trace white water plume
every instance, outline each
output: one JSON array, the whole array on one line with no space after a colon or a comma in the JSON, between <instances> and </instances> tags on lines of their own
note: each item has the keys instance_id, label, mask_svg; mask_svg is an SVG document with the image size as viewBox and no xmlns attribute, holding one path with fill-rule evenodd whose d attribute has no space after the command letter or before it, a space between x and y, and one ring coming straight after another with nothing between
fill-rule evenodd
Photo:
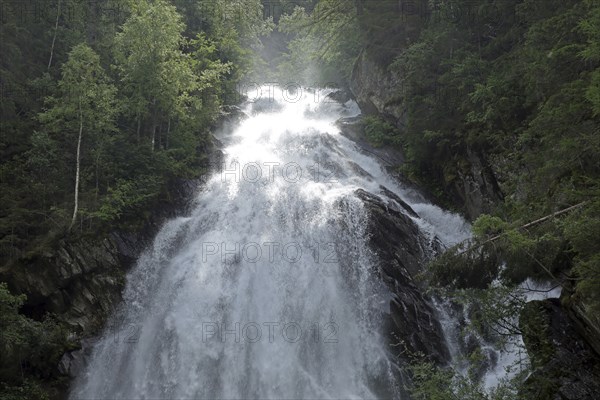
<instances>
[{"instance_id":1,"label":"white water plume","mask_svg":"<svg viewBox=\"0 0 600 400\"><path fill-rule=\"evenodd\" d=\"M335 399L399 397L397 374L381 331L381 316L389 295L376 277L377 262L367 245L366 212L363 204L353 193L360 188L383 197L381 185L406 200L421 217L413 217L425 234L438 237L449 246L467 237L469 228L461 218L414 198L387 175L377 160L361 153L354 143L342 136L334 123L339 117L356 115L359 109L353 101L342 105L325 99L326 91L304 89L296 101L279 95L248 103L245 112L249 115L231 132L219 136L225 144L225 164L201 187L190 215L168 221L128 275L123 304L96 345L86 372L75 381L71 399L250 399ZM340 241L349 249L343 264L335 250Z\"/></svg>"}]
</instances>

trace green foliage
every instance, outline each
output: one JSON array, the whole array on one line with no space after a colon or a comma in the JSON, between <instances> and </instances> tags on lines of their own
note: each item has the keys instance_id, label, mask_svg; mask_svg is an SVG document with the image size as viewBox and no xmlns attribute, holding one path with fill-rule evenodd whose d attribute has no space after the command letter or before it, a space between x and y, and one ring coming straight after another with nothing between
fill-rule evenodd
<instances>
[{"instance_id":1,"label":"green foliage","mask_svg":"<svg viewBox=\"0 0 600 400\"><path fill-rule=\"evenodd\" d=\"M500 269L501 262L495 249L488 246L481 246L478 242L474 242L472 246L466 249L457 246L449 249L438 257L431 261L426 271L427 278L435 287L446 287L456 289L476 288L485 289L497 276Z\"/></svg>"},{"instance_id":2,"label":"green foliage","mask_svg":"<svg viewBox=\"0 0 600 400\"><path fill-rule=\"evenodd\" d=\"M597 197L600 184L600 109L599 4L593 1L553 0L542 4L533 0L496 2L484 1L478 7L461 0L441 4L418 32L407 47L400 50L388 69L404 79L397 96L407 109L407 122L400 132L408 161L405 170L420 182L435 182L442 190L436 193L456 193L465 176L471 175L473 154L482 159L484 171L494 174L506 199L488 214L481 216L474 224L475 239L459 249L453 249L432 264L433 282L448 286L484 288L498 276L515 284L531 277L559 282L566 278L575 280L575 297L585 304L593 315L600 316L598 268L597 225L600 218L595 200L578 210L524 229L525 224L571 206ZM448 18L458 9L462 18ZM465 16L463 10L470 10L473 14Z\"/></svg>"},{"instance_id":3,"label":"green foliage","mask_svg":"<svg viewBox=\"0 0 600 400\"><path fill-rule=\"evenodd\" d=\"M566 238L572 247L572 251L576 254L574 261L574 266L573 271L580 279L576 284L577 296L588 306L592 309L591 317L595 318L596 322L600 322L600 292L598 289L600 286L600 244L598 240L600 236L600 200L593 201L579 213L575 213L566 217L563 223Z\"/></svg>"},{"instance_id":4,"label":"green foliage","mask_svg":"<svg viewBox=\"0 0 600 400\"><path fill-rule=\"evenodd\" d=\"M99 57L87 44L81 44L74 47L70 53L68 60L62 67L62 77L58 84L58 95L46 98L46 104L50 107L38 115L43 129L54 135L55 139L75 150L71 153L76 155L75 163L79 167L82 156L80 145L83 140L91 142L92 153L99 159L102 151L111 134L115 131L115 117L118 110L116 106L116 88L108 83L108 79L100 63ZM45 147L53 147L49 137L45 137ZM41 136L33 136L35 140L34 145L40 143ZM77 185L80 181L79 176L80 170L76 169L76 175ZM41 157L36 157L37 163L42 162ZM78 189L76 195L78 200L79 193ZM53 156L52 151L47 156Z\"/></svg>"},{"instance_id":5,"label":"green foliage","mask_svg":"<svg viewBox=\"0 0 600 400\"><path fill-rule=\"evenodd\" d=\"M483 237L487 235L496 235L500 233L506 229L507 225L503 220L498 217L491 216L486 214L482 214L474 223L472 229L474 234L479 237Z\"/></svg>"},{"instance_id":6,"label":"green foliage","mask_svg":"<svg viewBox=\"0 0 600 400\"><path fill-rule=\"evenodd\" d=\"M188 31L188 37L193 37L200 31L213 41L218 51L220 59L230 67L226 79L223 83L226 96L236 96L235 84L243 78L255 79L254 73L260 70L260 58L257 54L261 47L260 38L271 32L274 27L272 19L265 17L261 0L218 0L191 2L187 0L173 0L175 4L187 20ZM267 6L272 4L268 1Z\"/></svg>"},{"instance_id":7,"label":"green foliage","mask_svg":"<svg viewBox=\"0 0 600 400\"><path fill-rule=\"evenodd\" d=\"M517 284L529 278L556 282L560 282L559 277L568 272L572 265L573 250L564 231L562 220L548 221L527 230L511 226L499 218L483 214L473 225L475 236L472 240L450 249L430 263L428 270L432 282L436 285L455 288L484 288L498 278L510 284Z\"/></svg>"},{"instance_id":8,"label":"green foliage","mask_svg":"<svg viewBox=\"0 0 600 400\"><path fill-rule=\"evenodd\" d=\"M314 7L304 6L296 6L292 13L284 15L279 22L279 30L293 36L288 45L288 52L284 54L279 63L279 76L284 81L291 79L301 84L307 85L339 83L349 79L354 61L359 53L362 41L357 16L356 4L349 0L321 0Z\"/></svg>"},{"instance_id":9,"label":"green foliage","mask_svg":"<svg viewBox=\"0 0 600 400\"><path fill-rule=\"evenodd\" d=\"M128 221L140 213L148 210L161 192L161 181L158 177L152 176L139 176L134 180L118 180L115 185L109 189L108 194L104 197L103 202L95 216L106 222L112 222L126 216L130 217L124 219Z\"/></svg>"},{"instance_id":10,"label":"green foliage","mask_svg":"<svg viewBox=\"0 0 600 400\"><path fill-rule=\"evenodd\" d=\"M532 302L527 304L520 315L520 323L522 330L523 339L527 347L533 368L541 367L547 364L555 353L555 349L548 336L548 330L550 323L550 318L544 309L543 305L538 302Z\"/></svg>"},{"instance_id":11,"label":"green foliage","mask_svg":"<svg viewBox=\"0 0 600 400\"><path fill-rule=\"evenodd\" d=\"M381 147L386 145L391 146L397 146L400 142L400 137L398 134L398 130L390 123L380 118L372 116L368 116L363 119L365 133L367 141L375 147Z\"/></svg>"},{"instance_id":12,"label":"green foliage","mask_svg":"<svg viewBox=\"0 0 600 400\"><path fill-rule=\"evenodd\" d=\"M470 320L470 324L464 327L463 334L473 333L478 337L486 338L489 342L493 342L500 348L505 348L509 343L514 345L517 335L522 335L522 330L518 323L520 314L527 302L523 290L509 284L499 284L495 283L483 289L464 289L451 292L451 296L454 301L467 309Z\"/></svg>"},{"instance_id":13,"label":"green foliage","mask_svg":"<svg viewBox=\"0 0 600 400\"><path fill-rule=\"evenodd\" d=\"M39 395L42 399L44 392L34 380L26 380L23 376L33 376L36 380L47 379L56 374L56 367L61 356L67 348L66 334L59 324L48 316L41 322L35 321L18 313L26 298L24 295L15 296L10 293L5 283L0 283L0 350L2 356L0 364L0 382L4 387L0 386L0 394L9 398L34 398Z\"/></svg>"},{"instance_id":14,"label":"green foliage","mask_svg":"<svg viewBox=\"0 0 600 400\"><path fill-rule=\"evenodd\" d=\"M79 44L73 48L66 63L62 67L62 77L58 84L58 95L47 97L46 104L50 107L39 116L42 123L47 126L53 131L58 131L58 126L63 129L67 128L68 133L74 134L79 130L80 115L84 122L85 129L97 134L113 130L113 120L117 110L115 106L115 96L116 90L114 86L108 83L108 79L101 65L99 56L86 44Z\"/></svg>"},{"instance_id":15,"label":"green foliage","mask_svg":"<svg viewBox=\"0 0 600 400\"><path fill-rule=\"evenodd\" d=\"M24 380L22 384L18 386L8 386L0 382L0 394L3 400L50 400L51 396L45 388L34 380L28 379L29 380Z\"/></svg>"},{"instance_id":16,"label":"green foliage","mask_svg":"<svg viewBox=\"0 0 600 400\"><path fill-rule=\"evenodd\" d=\"M82 124L79 217L73 234L108 230L115 227L137 226L146 221L149 207L168 200L168 181L198 176L211 146L209 132L219 114L219 108L234 91L237 83L254 65L252 51L258 44L258 38L272 29L272 21L263 18L261 0L194 2L173 0L131 1L100 0L73 4L68 18L60 17L52 64L48 69L49 47L55 32L56 9L41 17L42 21L20 20L18 3L7 5L6 21L1 24L3 46L10 57L3 58L0 68L3 92L0 144L0 185L0 263L12 262L33 248L48 235L63 233L72 209L78 132ZM109 15L98 10L119 11Z\"/></svg>"},{"instance_id":17,"label":"green foliage","mask_svg":"<svg viewBox=\"0 0 600 400\"><path fill-rule=\"evenodd\" d=\"M414 386L411 391L413 398L417 400L445 400L457 398L452 388L451 384L454 378L454 371L436 367L433 363L424 362L418 363L412 366L411 370L413 377Z\"/></svg>"},{"instance_id":18,"label":"green foliage","mask_svg":"<svg viewBox=\"0 0 600 400\"><path fill-rule=\"evenodd\" d=\"M484 391L480 384L468 376L464 376L460 372L447 367L439 367L430 362L417 360L409 367L413 378L413 384L410 390L412 397L416 400L515 400L519 398L515 389L514 382L508 381L504 381L496 388L488 392Z\"/></svg>"},{"instance_id":19,"label":"green foliage","mask_svg":"<svg viewBox=\"0 0 600 400\"><path fill-rule=\"evenodd\" d=\"M133 8L133 12L115 38L115 59L120 78L125 99L125 107L138 125L137 135L140 135L139 128L141 124L147 125L147 135L152 141L153 148L156 133L157 113L176 113L175 105L182 101L181 97L185 97L188 91L194 91L195 81L187 57L181 50L184 40L182 34L185 27L175 7L163 1L149 2L141 1Z\"/></svg>"}]
</instances>

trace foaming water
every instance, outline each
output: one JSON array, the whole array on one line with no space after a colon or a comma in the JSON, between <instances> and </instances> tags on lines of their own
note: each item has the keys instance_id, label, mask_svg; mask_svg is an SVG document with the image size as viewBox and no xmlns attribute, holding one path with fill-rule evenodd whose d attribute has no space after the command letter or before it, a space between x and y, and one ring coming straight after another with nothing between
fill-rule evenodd
<instances>
[{"instance_id":1,"label":"foaming water","mask_svg":"<svg viewBox=\"0 0 600 400\"><path fill-rule=\"evenodd\" d=\"M341 136L334 122L341 117L355 116L360 110L353 101L343 105L325 101L326 90L316 102L315 91L305 91L295 102L276 97L249 103L245 110L248 115L233 131L220 137L225 144L225 163L201 188L190 216L168 221L128 275L123 304L96 345L86 372L75 381L71 399L249 399L336 399L401 397L396 369L390 359L380 327L388 293L376 277L377 261L367 245L366 210L354 192L360 188L383 197L382 185L407 201L421 217L413 217L425 234L450 246L467 236L469 228L461 218L414 198L387 175L378 161L361 153L351 141Z\"/></svg>"},{"instance_id":2,"label":"foaming water","mask_svg":"<svg viewBox=\"0 0 600 400\"><path fill-rule=\"evenodd\" d=\"M509 380L515 376L524 369L529 368L530 361L521 335L514 335L502 351L489 344L489 349L496 354L497 360L484 376L482 382L485 389L490 390L495 388L504 381ZM563 287L554 285L550 283L539 283L527 278L515 291L512 295L521 297L524 302L554 298L559 298ZM518 325L518 318L515 316L513 324Z\"/></svg>"}]
</instances>

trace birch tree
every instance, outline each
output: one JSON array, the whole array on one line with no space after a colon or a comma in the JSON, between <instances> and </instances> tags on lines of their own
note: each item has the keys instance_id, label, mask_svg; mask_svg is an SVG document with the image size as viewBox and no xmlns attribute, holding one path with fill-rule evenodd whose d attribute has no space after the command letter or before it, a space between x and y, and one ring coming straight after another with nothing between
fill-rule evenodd
<instances>
[{"instance_id":1,"label":"birch tree","mask_svg":"<svg viewBox=\"0 0 600 400\"><path fill-rule=\"evenodd\" d=\"M106 75L100 64L99 56L86 44L79 44L73 48L69 55L68 61L62 66L62 77L58 84L58 95L47 99L47 109L40 114L40 120L48 130L56 134L62 134L67 143L74 143L75 156L74 197L73 211L69 227L69 231L76 221L79 208L79 196L81 184L81 165L84 149L82 145L84 137L88 136L95 141L104 133L114 130L114 116L116 112L115 95L115 88L109 83Z\"/></svg>"}]
</instances>

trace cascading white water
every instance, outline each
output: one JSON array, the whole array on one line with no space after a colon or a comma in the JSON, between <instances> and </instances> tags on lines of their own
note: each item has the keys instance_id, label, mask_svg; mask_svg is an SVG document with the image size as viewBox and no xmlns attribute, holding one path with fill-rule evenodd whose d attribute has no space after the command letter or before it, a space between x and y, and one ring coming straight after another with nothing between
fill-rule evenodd
<instances>
[{"instance_id":1,"label":"cascading white water","mask_svg":"<svg viewBox=\"0 0 600 400\"><path fill-rule=\"evenodd\" d=\"M321 399L398 397L396 374L379 327L388 294L376 277L377 264L366 243L365 209L353 192L359 188L381 195L382 184L407 201L421 217L412 217L424 233L450 245L469 237L469 228L461 218L422 201L394 182L375 159L361 153L354 143L342 136L334 123L339 117L357 115L358 107L352 102L342 105L325 100L326 91L305 91L286 98L276 95L248 105L246 111L250 116L223 138L226 154L224 168L214 173L202 187L190 216L168 221L128 276L123 305L97 344L86 371L74 384L71 399L236 399L263 398L284 399L317 398ZM341 264L335 244L344 242L350 266Z\"/></svg>"},{"instance_id":2,"label":"cascading white water","mask_svg":"<svg viewBox=\"0 0 600 400\"><path fill-rule=\"evenodd\" d=\"M529 368L529 356L525 350L525 346L521 335L513 335L505 345L502 351L493 344L487 344L487 348L496 353L496 361L484 376L482 381L483 387L489 390L495 388L504 381L513 378L519 372L524 369ZM524 302L554 298L559 298L563 288L550 283L539 283L527 278L513 293L513 296L521 297ZM514 316L514 324L518 326L518 317Z\"/></svg>"}]
</instances>

